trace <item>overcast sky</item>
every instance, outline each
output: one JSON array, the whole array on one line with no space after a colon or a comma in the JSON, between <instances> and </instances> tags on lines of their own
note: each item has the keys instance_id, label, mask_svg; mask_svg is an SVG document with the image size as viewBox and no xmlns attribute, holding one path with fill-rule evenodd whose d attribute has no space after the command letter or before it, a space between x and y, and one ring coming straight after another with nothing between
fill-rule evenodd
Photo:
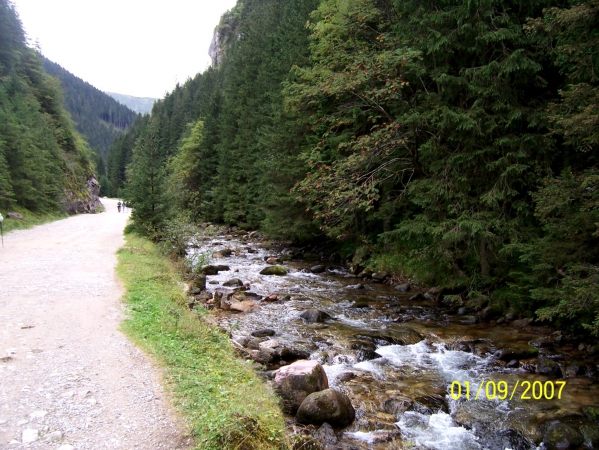
<instances>
[{"instance_id":1,"label":"overcast sky","mask_svg":"<svg viewBox=\"0 0 599 450\"><path fill-rule=\"evenodd\" d=\"M175 86L205 69L210 63L208 52L214 29L223 13L235 6L236 0L13 0L28 37L33 44L37 40L44 55L70 72L101 90L136 96L161 98Z\"/></svg>"}]
</instances>

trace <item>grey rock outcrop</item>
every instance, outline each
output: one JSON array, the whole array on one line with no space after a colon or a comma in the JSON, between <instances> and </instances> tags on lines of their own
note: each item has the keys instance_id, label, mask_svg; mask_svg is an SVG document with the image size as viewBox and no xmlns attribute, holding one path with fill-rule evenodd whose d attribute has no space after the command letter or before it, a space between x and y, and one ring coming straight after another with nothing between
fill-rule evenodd
<instances>
[{"instance_id":1,"label":"grey rock outcrop","mask_svg":"<svg viewBox=\"0 0 599 450\"><path fill-rule=\"evenodd\" d=\"M60 200L67 213L73 215L83 213L96 213L99 208L102 207L99 197L100 185L93 175L88 178L86 185L86 189L79 192L68 190L64 192L64 197Z\"/></svg>"}]
</instances>

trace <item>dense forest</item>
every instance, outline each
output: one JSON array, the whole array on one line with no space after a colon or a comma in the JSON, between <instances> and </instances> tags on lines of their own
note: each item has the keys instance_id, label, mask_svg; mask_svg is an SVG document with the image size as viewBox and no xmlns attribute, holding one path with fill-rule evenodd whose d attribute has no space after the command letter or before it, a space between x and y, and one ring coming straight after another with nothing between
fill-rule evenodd
<instances>
[{"instance_id":1,"label":"dense forest","mask_svg":"<svg viewBox=\"0 0 599 450\"><path fill-rule=\"evenodd\" d=\"M136 118L136 113L110 96L104 93L66 70L56 63L44 58L43 65L47 73L59 79L64 93L64 106L74 120L76 130L81 133L95 153L94 160L102 189L102 195L108 194L108 180L105 174L109 148L113 143L116 137L120 135L131 126Z\"/></svg>"},{"instance_id":2,"label":"dense forest","mask_svg":"<svg viewBox=\"0 0 599 450\"><path fill-rule=\"evenodd\" d=\"M91 198L86 186L87 181L94 173L92 150L75 129L70 117L63 105L63 99L59 80L44 72L42 57L36 50L28 47L22 25L13 5L7 0L0 0L0 209L5 210L17 206L38 212L47 212L67 207L74 202L85 202Z\"/></svg>"},{"instance_id":3,"label":"dense forest","mask_svg":"<svg viewBox=\"0 0 599 450\"><path fill-rule=\"evenodd\" d=\"M359 266L388 271L427 285L439 285L455 303L486 299L501 308L583 334L599 334L599 171L596 154L599 144L599 1L533 1L291 0L280 1L254 0L241 2L223 17L216 31L215 64L156 103L151 115L142 119L112 147L108 162L109 183L135 206L133 217L137 227L160 231L168 218L184 212L193 220L213 221L262 231L270 237L305 242L327 239L337 244L345 259Z\"/></svg>"},{"instance_id":4,"label":"dense forest","mask_svg":"<svg viewBox=\"0 0 599 450\"><path fill-rule=\"evenodd\" d=\"M84 135L90 146L100 154L104 160L108 157L108 150L117 135L131 126L136 117L135 112L101 91L67 71L59 65L49 60L44 57L44 67L47 73L59 79L64 92L64 104L76 124L77 130Z\"/></svg>"}]
</instances>

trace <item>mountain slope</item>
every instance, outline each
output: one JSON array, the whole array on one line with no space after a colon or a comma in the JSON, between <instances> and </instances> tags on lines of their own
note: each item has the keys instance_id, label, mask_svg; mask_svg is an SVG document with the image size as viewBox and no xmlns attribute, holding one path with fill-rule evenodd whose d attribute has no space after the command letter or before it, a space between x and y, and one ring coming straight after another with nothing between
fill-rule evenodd
<instances>
[{"instance_id":1,"label":"mountain slope","mask_svg":"<svg viewBox=\"0 0 599 450\"><path fill-rule=\"evenodd\" d=\"M0 208L10 208L16 205L35 211L54 211L60 209L61 204L69 211L94 211L100 202L94 202L86 184L94 185L93 174L92 153L85 142L73 127L69 114L64 108L58 81L43 70L41 54L27 46L22 25L13 4L6 0L0 0L0 90Z\"/></svg>"},{"instance_id":2,"label":"mountain slope","mask_svg":"<svg viewBox=\"0 0 599 450\"><path fill-rule=\"evenodd\" d=\"M115 137L131 126L136 116L135 112L115 100L90 84L75 76L59 65L45 58L43 62L46 71L60 80L64 93L64 103L76 124L76 128L85 137L92 148L106 161L108 150Z\"/></svg>"},{"instance_id":3,"label":"mountain slope","mask_svg":"<svg viewBox=\"0 0 599 450\"><path fill-rule=\"evenodd\" d=\"M105 93L122 104L126 106L132 110L138 113L145 114L150 114L154 103L157 99L153 98L141 97L137 97L128 95L109 92Z\"/></svg>"}]
</instances>

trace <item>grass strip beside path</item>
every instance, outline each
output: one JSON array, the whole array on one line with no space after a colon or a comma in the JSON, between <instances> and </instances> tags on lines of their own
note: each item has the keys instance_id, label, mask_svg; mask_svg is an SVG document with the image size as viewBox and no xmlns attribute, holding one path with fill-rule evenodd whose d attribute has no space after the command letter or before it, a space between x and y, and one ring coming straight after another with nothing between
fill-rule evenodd
<instances>
[{"instance_id":1,"label":"grass strip beside path","mask_svg":"<svg viewBox=\"0 0 599 450\"><path fill-rule=\"evenodd\" d=\"M159 250L149 241L134 234L127 234L125 246L119 250L117 272L123 281L126 289L124 300L128 310L128 317L123 324L123 330L137 344L156 358L164 368L167 387L173 394L175 402L191 426L198 448L203 449L285 449L284 422L275 397L246 362L236 357L228 336L217 328L209 325L187 308L187 300L182 288L181 280L172 263L160 254Z\"/></svg>"},{"instance_id":2,"label":"grass strip beside path","mask_svg":"<svg viewBox=\"0 0 599 450\"><path fill-rule=\"evenodd\" d=\"M20 207L12 207L8 210L4 211L0 211L4 218L2 225L3 234L14 230L27 229L50 222L62 219L69 217L66 212L60 211L41 213L35 213L24 208ZM12 219L8 218L8 211L13 212L17 212L23 215L23 219Z\"/></svg>"}]
</instances>

